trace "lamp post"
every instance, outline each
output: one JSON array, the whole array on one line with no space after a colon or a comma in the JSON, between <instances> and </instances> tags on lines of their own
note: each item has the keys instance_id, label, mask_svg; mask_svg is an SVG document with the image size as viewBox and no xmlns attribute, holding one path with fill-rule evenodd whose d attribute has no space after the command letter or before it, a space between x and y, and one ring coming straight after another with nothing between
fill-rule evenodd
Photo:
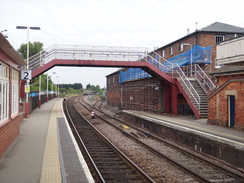
<instances>
[{"instance_id":1,"label":"lamp post","mask_svg":"<svg viewBox=\"0 0 244 183\"><path fill-rule=\"evenodd\" d=\"M53 80L52 83L54 86L54 91L55 89L55 85ZM56 75L56 72L53 72L54 75ZM52 85L52 87L53 87L53 86ZM52 90L53 90L53 89L52 88ZM53 91L53 93L54 93L54 92ZM54 98L54 97L53 96L53 98Z\"/></svg>"},{"instance_id":2,"label":"lamp post","mask_svg":"<svg viewBox=\"0 0 244 183\"><path fill-rule=\"evenodd\" d=\"M17 26L16 29L27 29L27 57L26 61L27 63L26 68L28 71L29 67L29 29L38 30L40 30L40 27L36 27L24 26ZM28 107L29 109L28 102L28 92L26 92L26 104L25 108L26 112L26 118L28 118ZM29 86L29 80L27 80L26 83L27 86Z\"/></svg>"},{"instance_id":3,"label":"lamp post","mask_svg":"<svg viewBox=\"0 0 244 183\"><path fill-rule=\"evenodd\" d=\"M41 106L41 75L39 75L39 92L38 105L39 109ZM40 63L39 61L41 67L41 51L40 53Z\"/></svg>"},{"instance_id":4,"label":"lamp post","mask_svg":"<svg viewBox=\"0 0 244 183\"><path fill-rule=\"evenodd\" d=\"M58 80L59 76L56 76L57 80L58 78L57 85L57 97L59 97L59 78Z\"/></svg>"},{"instance_id":5,"label":"lamp post","mask_svg":"<svg viewBox=\"0 0 244 183\"><path fill-rule=\"evenodd\" d=\"M192 58L193 60L192 55L192 44L188 43L183 43L181 44L183 48L183 46L190 46L191 48L191 53L190 60L191 64L190 69L190 75L192 78L192 60L193 62Z\"/></svg>"},{"instance_id":6,"label":"lamp post","mask_svg":"<svg viewBox=\"0 0 244 183\"><path fill-rule=\"evenodd\" d=\"M47 77L46 86L47 84L46 93L46 102L48 102L48 71L47 73Z\"/></svg>"}]
</instances>

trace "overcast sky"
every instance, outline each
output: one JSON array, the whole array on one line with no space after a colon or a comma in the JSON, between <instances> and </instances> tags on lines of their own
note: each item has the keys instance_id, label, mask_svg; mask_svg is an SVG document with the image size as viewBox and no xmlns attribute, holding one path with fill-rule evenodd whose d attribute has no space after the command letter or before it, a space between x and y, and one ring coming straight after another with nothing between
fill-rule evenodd
<instances>
[{"instance_id":1,"label":"overcast sky","mask_svg":"<svg viewBox=\"0 0 244 183\"><path fill-rule=\"evenodd\" d=\"M21 44L27 42L27 30L17 30L15 26L38 26L42 29L38 31L31 30L29 36L30 42L39 41L44 43L44 49L54 44L102 45L107 46L131 46L148 47L152 49L163 46L186 35L188 27L191 33L196 30L196 22L199 29L217 21L241 27L244 27L243 10L244 4L244 0L144 0L49 0L0 0L0 30L8 30L4 32L8 37L9 41L15 49L19 48ZM105 76L117 70L117 68L112 68L108 69L102 68L94 68L80 67L76 68L66 67L55 67L49 72L53 77L53 81L61 83L81 83L85 87L87 84L98 85L105 88ZM59 78L53 75L53 71Z\"/></svg>"}]
</instances>

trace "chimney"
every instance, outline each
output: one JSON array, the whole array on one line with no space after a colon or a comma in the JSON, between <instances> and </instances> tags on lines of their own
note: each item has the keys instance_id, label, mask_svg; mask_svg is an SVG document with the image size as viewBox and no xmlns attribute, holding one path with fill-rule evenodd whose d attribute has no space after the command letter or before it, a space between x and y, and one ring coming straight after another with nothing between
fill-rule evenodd
<instances>
[{"instance_id":1,"label":"chimney","mask_svg":"<svg viewBox=\"0 0 244 183\"><path fill-rule=\"evenodd\" d=\"M190 31L189 27L188 29L187 27L187 35L189 35Z\"/></svg>"}]
</instances>

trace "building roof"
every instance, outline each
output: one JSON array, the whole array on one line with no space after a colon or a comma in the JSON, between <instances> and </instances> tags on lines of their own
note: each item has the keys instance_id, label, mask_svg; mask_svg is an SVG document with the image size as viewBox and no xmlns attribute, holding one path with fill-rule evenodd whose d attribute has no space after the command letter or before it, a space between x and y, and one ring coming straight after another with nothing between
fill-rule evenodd
<instances>
[{"instance_id":1,"label":"building roof","mask_svg":"<svg viewBox=\"0 0 244 183\"><path fill-rule=\"evenodd\" d=\"M109 77L118 73L122 70L124 69L122 68L120 69L118 69L118 70L111 73L105 76L105 77Z\"/></svg>"},{"instance_id":2,"label":"building roof","mask_svg":"<svg viewBox=\"0 0 244 183\"><path fill-rule=\"evenodd\" d=\"M217 32L221 33L219 32L232 33L244 33L244 28L235 26L232 25L219 22L214 22L216 23L213 23L201 29L197 30L199 32Z\"/></svg>"},{"instance_id":3,"label":"building roof","mask_svg":"<svg viewBox=\"0 0 244 183\"><path fill-rule=\"evenodd\" d=\"M19 54L19 53L15 51L15 50L4 36L4 35L0 33L0 49L4 51L2 52L4 52L18 64L21 65L26 65L26 63L24 59L22 59L22 58Z\"/></svg>"},{"instance_id":4,"label":"building roof","mask_svg":"<svg viewBox=\"0 0 244 183\"><path fill-rule=\"evenodd\" d=\"M157 49L158 50L162 49L163 48L173 44L181 40L201 32L216 33L234 33L232 34L239 33L243 33L244 35L244 28L239 27L228 24L223 23L219 22L216 22L197 30L189 34L174 41Z\"/></svg>"},{"instance_id":5,"label":"building roof","mask_svg":"<svg viewBox=\"0 0 244 183\"><path fill-rule=\"evenodd\" d=\"M231 65L225 65L220 68L212 72L210 75L216 76L225 75L240 74L244 74L244 64L243 66L237 65L239 66Z\"/></svg>"}]
</instances>

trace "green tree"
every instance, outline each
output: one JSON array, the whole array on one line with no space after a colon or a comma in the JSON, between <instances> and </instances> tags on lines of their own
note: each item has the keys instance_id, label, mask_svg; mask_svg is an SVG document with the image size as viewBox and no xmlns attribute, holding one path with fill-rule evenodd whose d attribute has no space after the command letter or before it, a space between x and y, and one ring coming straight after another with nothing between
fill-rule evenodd
<instances>
[{"instance_id":1,"label":"green tree","mask_svg":"<svg viewBox=\"0 0 244 183\"><path fill-rule=\"evenodd\" d=\"M29 42L29 57L30 57L38 53L43 50L43 43L39 42L35 42L33 43ZM23 59L27 59L27 43L25 44L21 44L20 48L18 50L19 53Z\"/></svg>"},{"instance_id":2,"label":"green tree","mask_svg":"<svg viewBox=\"0 0 244 183\"><path fill-rule=\"evenodd\" d=\"M91 85L89 84L87 84L86 89L90 89L91 87Z\"/></svg>"},{"instance_id":3,"label":"green tree","mask_svg":"<svg viewBox=\"0 0 244 183\"><path fill-rule=\"evenodd\" d=\"M88 84L86 87L87 90L90 90L94 92L92 93L102 94L102 93L104 89L101 89L99 85L96 85L96 86Z\"/></svg>"},{"instance_id":4,"label":"green tree","mask_svg":"<svg viewBox=\"0 0 244 183\"><path fill-rule=\"evenodd\" d=\"M30 86L30 90L33 91L38 91L39 89L39 77L35 77L37 78L34 78L34 81L33 79ZM47 90L47 74L42 74L41 77L41 91L45 91ZM52 88L53 83L50 76L48 78L49 79L48 82L48 90L51 90ZM55 88L53 85L53 90L55 90Z\"/></svg>"}]
</instances>

